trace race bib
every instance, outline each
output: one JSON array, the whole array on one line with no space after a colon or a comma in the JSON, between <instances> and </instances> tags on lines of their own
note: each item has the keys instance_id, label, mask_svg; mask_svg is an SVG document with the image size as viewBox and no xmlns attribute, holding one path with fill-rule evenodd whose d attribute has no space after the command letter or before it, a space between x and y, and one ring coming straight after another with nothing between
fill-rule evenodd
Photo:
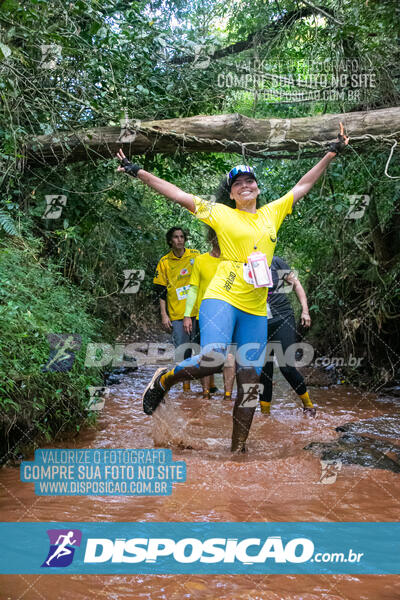
<instances>
[{"instance_id":1,"label":"race bib","mask_svg":"<svg viewBox=\"0 0 400 600\"><path fill-rule=\"evenodd\" d=\"M190 286L189 283L188 285L177 288L176 291L177 297L179 301L181 300L185 300L187 297Z\"/></svg>"},{"instance_id":2,"label":"race bib","mask_svg":"<svg viewBox=\"0 0 400 600\"><path fill-rule=\"evenodd\" d=\"M266 257L266 255L259 251L257 252L253 252L248 256L247 262L252 278L252 283L255 288L266 287L272 287L273 285L272 277Z\"/></svg>"}]
</instances>

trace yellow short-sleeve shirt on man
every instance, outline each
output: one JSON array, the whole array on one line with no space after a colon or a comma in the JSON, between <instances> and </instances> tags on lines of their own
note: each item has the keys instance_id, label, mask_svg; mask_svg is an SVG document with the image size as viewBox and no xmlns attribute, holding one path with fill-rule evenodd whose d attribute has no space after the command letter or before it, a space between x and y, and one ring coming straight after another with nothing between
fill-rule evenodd
<instances>
[{"instance_id":1,"label":"yellow short-sleeve shirt on man","mask_svg":"<svg viewBox=\"0 0 400 600\"><path fill-rule=\"evenodd\" d=\"M213 278L221 261L221 258L212 256L207 252L196 257L194 264L190 281L190 285L197 286L198 290L196 305L197 307L197 316L201 302L209 284Z\"/></svg>"},{"instance_id":2,"label":"yellow short-sleeve shirt on man","mask_svg":"<svg viewBox=\"0 0 400 600\"><path fill-rule=\"evenodd\" d=\"M247 258L255 250L265 253L269 266L271 263L277 239L277 233L284 218L292 212L293 198L293 193L289 192L280 198L263 206L254 213L234 209L219 203L215 203L193 196L196 218L211 226L217 234L221 253L221 260L215 275L205 293L203 299L220 299L243 311L256 315L265 316L268 288L255 288L250 281L248 274Z\"/></svg>"},{"instance_id":3,"label":"yellow short-sleeve shirt on man","mask_svg":"<svg viewBox=\"0 0 400 600\"><path fill-rule=\"evenodd\" d=\"M186 248L184 254L180 257L175 256L172 250L167 254L161 258L157 266L156 273L152 283L167 287L167 305L169 317L171 321L183 319L185 310L186 299L193 266L195 259L199 254L198 250ZM191 316L196 316L196 307L194 307Z\"/></svg>"}]
</instances>

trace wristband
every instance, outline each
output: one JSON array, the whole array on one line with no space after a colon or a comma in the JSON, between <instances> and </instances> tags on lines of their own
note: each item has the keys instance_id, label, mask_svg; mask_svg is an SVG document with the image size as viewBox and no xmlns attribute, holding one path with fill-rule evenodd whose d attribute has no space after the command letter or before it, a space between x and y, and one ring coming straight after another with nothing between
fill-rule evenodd
<instances>
[{"instance_id":1,"label":"wristband","mask_svg":"<svg viewBox=\"0 0 400 600\"><path fill-rule=\"evenodd\" d=\"M121 163L124 168L125 172L133 177L137 177L138 171L143 168L141 166L137 164L132 164L126 157L122 159Z\"/></svg>"},{"instance_id":2,"label":"wristband","mask_svg":"<svg viewBox=\"0 0 400 600\"><path fill-rule=\"evenodd\" d=\"M328 146L328 150L329 152L333 152L337 154L343 152L346 147L344 135L338 134L338 140L340 141L331 142Z\"/></svg>"}]
</instances>

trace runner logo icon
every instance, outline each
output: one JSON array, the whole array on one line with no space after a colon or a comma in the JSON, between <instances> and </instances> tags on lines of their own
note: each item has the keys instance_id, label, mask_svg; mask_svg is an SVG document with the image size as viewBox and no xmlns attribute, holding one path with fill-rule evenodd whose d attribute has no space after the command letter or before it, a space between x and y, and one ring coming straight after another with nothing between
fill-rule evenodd
<instances>
[{"instance_id":1,"label":"runner logo icon","mask_svg":"<svg viewBox=\"0 0 400 600\"><path fill-rule=\"evenodd\" d=\"M259 394L262 394L264 388L263 384L257 383L254 384L248 383L243 385L243 398L240 404L241 407L245 406L247 408L252 408L258 405L259 398Z\"/></svg>"},{"instance_id":2,"label":"runner logo icon","mask_svg":"<svg viewBox=\"0 0 400 600\"><path fill-rule=\"evenodd\" d=\"M82 533L80 530L56 529L46 531L49 537L50 545L47 557L41 567L47 568L48 567L67 567L72 563L74 556L75 548L80 546L82 537Z\"/></svg>"},{"instance_id":3,"label":"runner logo icon","mask_svg":"<svg viewBox=\"0 0 400 600\"><path fill-rule=\"evenodd\" d=\"M47 337L50 347L50 352L47 364L41 368L42 373L51 371L56 372L68 372L72 367L75 360L75 352L79 351L81 344L81 335L77 334L63 334L49 333Z\"/></svg>"}]
</instances>

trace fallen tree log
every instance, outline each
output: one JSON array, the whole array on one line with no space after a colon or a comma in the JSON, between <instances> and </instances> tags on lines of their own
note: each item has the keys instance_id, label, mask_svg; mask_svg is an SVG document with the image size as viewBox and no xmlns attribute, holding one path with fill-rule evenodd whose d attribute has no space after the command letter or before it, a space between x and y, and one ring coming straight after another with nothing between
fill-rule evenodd
<instances>
[{"instance_id":1,"label":"fallen tree log","mask_svg":"<svg viewBox=\"0 0 400 600\"><path fill-rule=\"evenodd\" d=\"M158 153L171 154L181 151L190 153L201 152L241 153L245 156L255 156L273 158L297 158L299 150L315 150L314 155L323 153L327 142L336 139L340 120L344 123L346 134L350 136L352 146L359 148L366 145L388 143L400 140L400 106L372 111L334 114L288 119L253 119L240 114L206 115L157 121L128 122L122 127L103 127L70 133L62 132L37 137L28 145L24 153L24 160L30 167L114 157L120 146L127 156ZM281 152L293 153L287 155Z\"/></svg>"}]
</instances>

